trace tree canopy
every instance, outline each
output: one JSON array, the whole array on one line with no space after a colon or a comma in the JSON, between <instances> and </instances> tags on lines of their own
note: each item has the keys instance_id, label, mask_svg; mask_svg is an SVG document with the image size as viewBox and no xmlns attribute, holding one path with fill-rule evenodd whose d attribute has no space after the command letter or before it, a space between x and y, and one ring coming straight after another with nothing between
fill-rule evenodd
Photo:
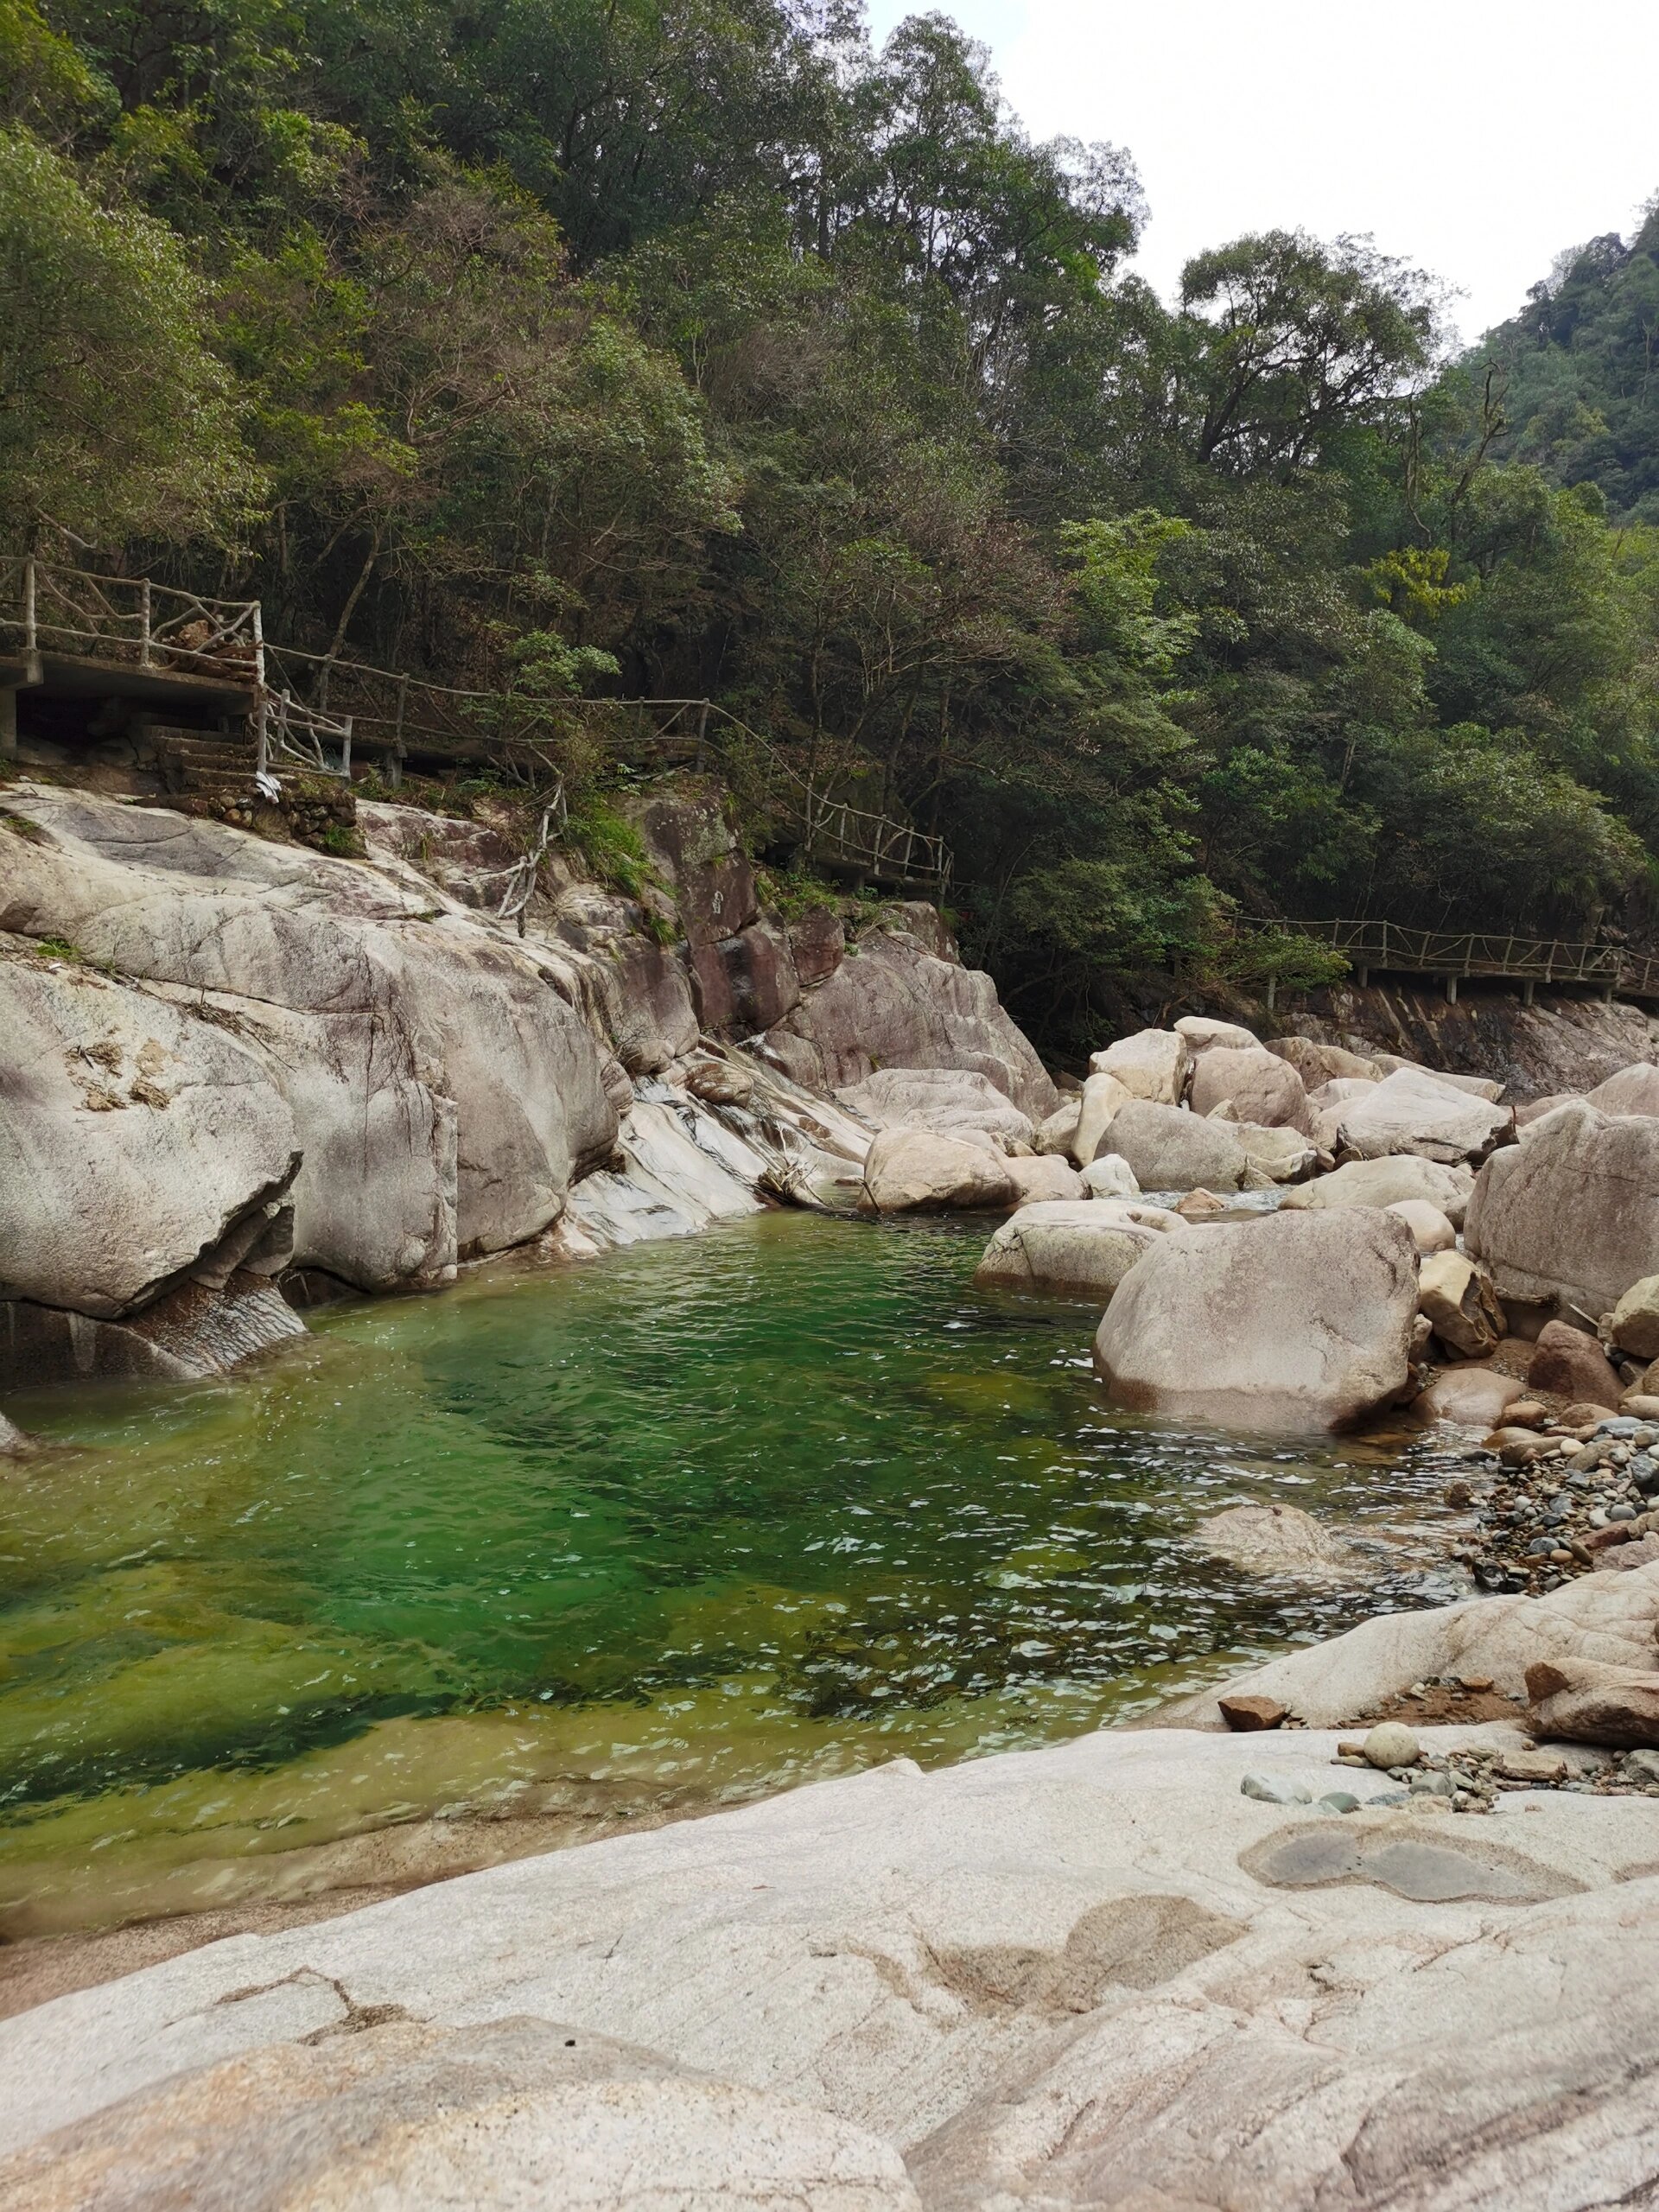
<instances>
[{"instance_id":1,"label":"tree canopy","mask_svg":"<svg viewBox=\"0 0 1659 2212\"><path fill-rule=\"evenodd\" d=\"M1363 240L1274 231L1197 256L1166 306L1130 266L1147 208L1128 152L1031 137L1003 102L984 53L939 13L913 16L875 50L851 0L0 0L0 531L13 545L63 529L128 561L261 594L272 634L449 680L715 696L826 775L952 840L967 937L1024 1015L1062 1044L1117 998L1162 998L1270 957L1234 918L1371 913L1440 927L1648 931L1659 830L1655 638L1659 637L1659 219L1564 257L1516 320L1454 361L1433 283Z\"/></svg>"}]
</instances>

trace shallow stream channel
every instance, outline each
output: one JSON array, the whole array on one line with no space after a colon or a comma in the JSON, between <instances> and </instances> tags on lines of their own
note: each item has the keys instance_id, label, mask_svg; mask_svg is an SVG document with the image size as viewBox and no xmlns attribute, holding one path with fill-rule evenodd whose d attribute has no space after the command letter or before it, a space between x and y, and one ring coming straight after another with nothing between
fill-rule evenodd
<instances>
[{"instance_id":1,"label":"shallow stream channel","mask_svg":"<svg viewBox=\"0 0 1659 2212\"><path fill-rule=\"evenodd\" d=\"M976 1292L982 1223L880 1227L774 1213L555 1273L493 1269L440 1295L326 1308L292 1351L213 1383L39 1393L9 1409L57 1447L8 1475L0 1561L0 1935L16 1936L367 1884L399 1884L908 1755L926 1765L1053 1741L1129 1717L1288 1644L1325 1637L1371 1611L1431 1601L1443 1476L1414 1433L1284 1446L1171 1427L1112 1410L1089 1368L1095 1310ZM1247 1576L1192 1541L1193 1524L1229 1503L1288 1501L1376 1542L1375 1573L1344 1588Z\"/></svg>"}]
</instances>

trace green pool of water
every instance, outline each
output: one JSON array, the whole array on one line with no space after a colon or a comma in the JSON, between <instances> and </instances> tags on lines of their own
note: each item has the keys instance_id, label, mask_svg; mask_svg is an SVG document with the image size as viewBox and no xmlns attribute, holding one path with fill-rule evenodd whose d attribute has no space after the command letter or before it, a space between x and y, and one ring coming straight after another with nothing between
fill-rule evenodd
<instances>
[{"instance_id":1,"label":"green pool of water","mask_svg":"<svg viewBox=\"0 0 1659 2212\"><path fill-rule=\"evenodd\" d=\"M1103 1402L1088 1367L1093 1311L976 1294L979 1227L878 1228L778 1214L553 1274L496 1273L438 1297L334 1308L290 1353L230 1379L162 1389L41 1393L12 1411L63 1446L9 1481L0 1580L0 1929L70 1924L386 1873L343 1845L424 1817L518 1816L523 1837L709 1803L901 1754L929 1762L1056 1739L1125 1714L1285 1642L1326 1635L1378 1605L1408 1602L1437 1485L1431 1468L1388 1443L1266 1446L1119 1415ZM1190 1544L1192 1522L1229 1503L1273 1497L1375 1528L1394 1545L1370 1587L1335 1593L1244 1578Z\"/></svg>"}]
</instances>

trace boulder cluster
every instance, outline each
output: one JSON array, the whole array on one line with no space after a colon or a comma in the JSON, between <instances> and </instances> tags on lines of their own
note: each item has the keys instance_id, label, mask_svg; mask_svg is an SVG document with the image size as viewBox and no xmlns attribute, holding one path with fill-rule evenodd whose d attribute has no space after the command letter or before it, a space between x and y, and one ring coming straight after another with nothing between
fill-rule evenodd
<instances>
[{"instance_id":1,"label":"boulder cluster","mask_svg":"<svg viewBox=\"0 0 1659 2212\"><path fill-rule=\"evenodd\" d=\"M1125 1408L1243 1427L1336 1430L1420 1400L1422 1414L1494 1427L1509 1399L1527 1393L1539 1402L1538 1421L1557 1439L1651 1393L1659 1410L1659 1071L1642 1063L1585 1095L1516 1112L1493 1080L1359 1054L1296 1035L1263 1043L1236 1023L1190 1017L1120 1039L1092 1057L1087 1077L1041 1122L1028 1122L989 1082L944 1071L887 1071L839 1096L882 1128L865 1165L863 1202L878 1213L955 1207L1007 1211L977 1271L981 1286L1096 1299L1104 1308L1094 1352L1100 1377Z\"/></svg>"}]
</instances>

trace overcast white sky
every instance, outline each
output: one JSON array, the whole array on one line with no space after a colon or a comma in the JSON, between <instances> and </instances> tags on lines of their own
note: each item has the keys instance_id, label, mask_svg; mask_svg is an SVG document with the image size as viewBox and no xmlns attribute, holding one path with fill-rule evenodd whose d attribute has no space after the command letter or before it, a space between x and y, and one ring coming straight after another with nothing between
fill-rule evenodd
<instances>
[{"instance_id":1,"label":"overcast white sky","mask_svg":"<svg viewBox=\"0 0 1659 2212\"><path fill-rule=\"evenodd\" d=\"M1034 136L1111 140L1135 156L1153 215L1137 266L1166 296L1188 256L1251 229L1301 226L1320 235L1370 232L1380 248L1427 268L1466 295L1452 308L1468 340L1514 312L1560 249L1609 230L1629 233L1637 210L1659 187L1659 0L1393 0L1389 7L1344 0L944 0L942 10L990 48L1006 97ZM868 0L877 40L918 6Z\"/></svg>"}]
</instances>

